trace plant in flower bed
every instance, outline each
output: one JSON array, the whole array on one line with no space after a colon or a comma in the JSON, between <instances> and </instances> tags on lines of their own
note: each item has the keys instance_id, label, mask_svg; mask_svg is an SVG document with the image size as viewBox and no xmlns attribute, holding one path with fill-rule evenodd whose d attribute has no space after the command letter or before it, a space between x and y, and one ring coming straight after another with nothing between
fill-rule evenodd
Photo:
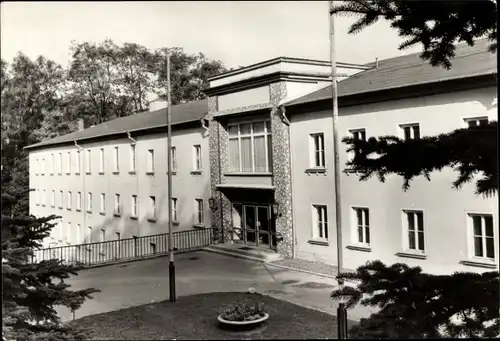
<instances>
[{"instance_id":1,"label":"plant in flower bed","mask_svg":"<svg viewBox=\"0 0 500 341\"><path fill-rule=\"evenodd\" d=\"M227 321L236 321L240 322L247 321L253 321L258 319L264 317L266 313L264 309L264 305L263 302L257 300L251 301L246 300L242 302L238 301L236 303L232 304L225 308L221 312L221 318Z\"/></svg>"}]
</instances>

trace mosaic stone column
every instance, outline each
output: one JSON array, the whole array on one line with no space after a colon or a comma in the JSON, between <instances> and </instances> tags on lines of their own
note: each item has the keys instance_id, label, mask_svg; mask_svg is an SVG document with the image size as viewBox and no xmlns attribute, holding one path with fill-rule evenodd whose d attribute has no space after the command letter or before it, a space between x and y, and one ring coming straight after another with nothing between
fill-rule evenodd
<instances>
[{"instance_id":1,"label":"mosaic stone column","mask_svg":"<svg viewBox=\"0 0 500 341\"><path fill-rule=\"evenodd\" d=\"M217 111L217 97L210 97L208 100L208 107L209 111L208 115L209 123L209 150L210 168L211 190L212 196L215 200L215 208L212 212L212 226L218 229L217 242L224 243L231 241L231 203L223 193L218 190L216 186L224 182L224 174L228 168L228 159L227 155L228 149L228 134L224 126L218 121L212 118Z\"/></svg>"},{"instance_id":2,"label":"mosaic stone column","mask_svg":"<svg viewBox=\"0 0 500 341\"><path fill-rule=\"evenodd\" d=\"M279 82L270 85L270 97L273 107L271 112L272 124L272 149L273 183L275 187L275 199L279 204L279 214L276 218L276 233L284 238L277 244L278 253L285 258L292 258L294 245L292 205L291 174L290 142L289 135L289 127L283 120L279 114L279 108L277 108L280 101L286 97L286 82Z\"/></svg>"}]
</instances>

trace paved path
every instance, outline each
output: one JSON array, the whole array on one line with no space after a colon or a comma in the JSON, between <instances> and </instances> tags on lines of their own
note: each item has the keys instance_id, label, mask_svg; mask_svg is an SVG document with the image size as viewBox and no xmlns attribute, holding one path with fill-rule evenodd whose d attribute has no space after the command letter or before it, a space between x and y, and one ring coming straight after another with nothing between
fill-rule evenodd
<instances>
[{"instance_id":1,"label":"paved path","mask_svg":"<svg viewBox=\"0 0 500 341\"><path fill-rule=\"evenodd\" d=\"M337 284L335 280L301 272L279 268L261 263L198 250L197 252L183 253L176 256L176 286L177 296L214 292L247 291L249 287L254 287L259 293L300 305L336 315L337 303L330 298L330 294ZM76 313L76 318L165 300L169 298L168 275L168 256L153 259L84 270L77 276L66 281L76 289L93 287L102 290L94 295L94 299L86 302ZM358 320L369 315L372 310L365 307L356 307L348 312L349 319ZM71 314L65 307L61 307L57 310L64 322L72 318Z\"/></svg>"}]
</instances>

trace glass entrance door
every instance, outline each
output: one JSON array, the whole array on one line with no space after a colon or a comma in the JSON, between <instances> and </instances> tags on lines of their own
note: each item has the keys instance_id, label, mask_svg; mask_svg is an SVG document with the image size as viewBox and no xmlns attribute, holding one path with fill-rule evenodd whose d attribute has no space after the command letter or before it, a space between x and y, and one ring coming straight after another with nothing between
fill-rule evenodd
<instances>
[{"instance_id":1,"label":"glass entrance door","mask_svg":"<svg viewBox=\"0 0 500 341\"><path fill-rule=\"evenodd\" d=\"M257 206L257 220L258 240L258 244L261 246L272 247L271 239L272 240L271 236L271 232L270 207L268 206Z\"/></svg>"},{"instance_id":2,"label":"glass entrance door","mask_svg":"<svg viewBox=\"0 0 500 341\"><path fill-rule=\"evenodd\" d=\"M257 245L256 233L257 231L257 213L256 206L250 205L244 205L244 228L245 242L248 244L252 244Z\"/></svg>"}]
</instances>

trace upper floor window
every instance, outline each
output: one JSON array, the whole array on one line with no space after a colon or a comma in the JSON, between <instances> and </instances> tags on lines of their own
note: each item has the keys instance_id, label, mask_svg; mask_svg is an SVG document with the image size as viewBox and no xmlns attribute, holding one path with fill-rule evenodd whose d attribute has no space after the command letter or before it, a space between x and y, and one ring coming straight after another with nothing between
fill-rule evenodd
<instances>
[{"instance_id":1,"label":"upper floor window","mask_svg":"<svg viewBox=\"0 0 500 341\"><path fill-rule=\"evenodd\" d=\"M55 207L55 190L52 190L51 201L51 207Z\"/></svg>"},{"instance_id":2,"label":"upper floor window","mask_svg":"<svg viewBox=\"0 0 500 341\"><path fill-rule=\"evenodd\" d=\"M134 144L130 144L130 172L135 172L136 170L136 145Z\"/></svg>"},{"instance_id":3,"label":"upper floor window","mask_svg":"<svg viewBox=\"0 0 500 341\"><path fill-rule=\"evenodd\" d=\"M76 153L75 158L76 164L76 168L75 173L78 174L81 172L81 152L79 149Z\"/></svg>"},{"instance_id":4,"label":"upper floor window","mask_svg":"<svg viewBox=\"0 0 500 341\"><path fill-rule=\"evenodd\" d=\"M39 160L37 157L36 160L34 164L35 175L38 175L40 169Z\"/></svg>"},{"instance_id":5,"label":"upper floor window","mask_svg":"<svg viewBox=\"0 0 500 341\"><path fill-rule=\"evenodd\" d=\"M271 121L257 121L245 123L234 124L228 125L229 135L229 170L232 172L269 172L271 168L271 158L272 154L271 143Z\"/></svg>"},{"instance_id":6,"label":"upper floor window","mask_svg":"<svg viewBox=\"0 0 500 341\"><path fill-rule=\"evenodd\" d=\"M413 123L415 124L406 124L400 125L401 130L402 128L402 133L404 140L417 139L421 138L420 133L420 127L418 123Z\"/></svg>"},{"instance_id":7,"label":"upper floor window","mask_svg":"<svg viewBox=\"0 0 500 341\"><path fill-rule=\"evenodd\" d=\"M138 216L138 206L137 195L132 195L131 210L131 216L135 218Z\"/></svg>"},{"instance_id":8,"label":"upper floor window","mask_svg":"<svg viewBox=\"0 0 500 341\"><path fill-rule=\"evenodd\" d=\"M172 165L171 167L172 171L176 171L177 167L176 156L176 147L174 146L172 147L171 148L171 157Z\"/></svg>"},{"instance_id":9,"label":"upper floor window","mask_svg":"<svg viewBox=\"0 0 500 341\"><path fill-rule=\"evenodd\" d=\"M71 161L72 163L71 156L71 152L67 152L67 155L66 160L67 158L66 165L66 173L69 174L71 173Z\"/></svg>"},{"instance_id":10,"label":"upper floor window","mask_svg":"<svg viewBox=\"0 0 500 341\"><path fill-rule=\"evenodd\" d=\"M63 200L64 202L63 196L64 198L63 193L63 192L64 191L60 190L59 195L59 208L62 209L63 207Z\"/></svg>"},{"instance_id":11,"label":"upper floor window","mask_svg":"<svg viewBox=\"0 0 500 341\"><path fill-rule=\"evenodd\" d=\"M322 133L310 134L311 162L311 167L318 168L325 168L326 161L325 160L325 153L324 134Z\"/></svg>"},{"instance_id":12,"label":"upper floor window","mask_svg":"<svg viewBox=\"0 0 500 341\"><path fill-rule=\"evenodd\" d=\"M91 150L89 149L87 150L86 165L86 173L91 173Z\"/></svg>"},{"instance_id":13,"label":"upper floor window","mask_svg":"<svg viewBox=\"0 0 500 341\"><path fill-rule=\"evenodd\" d=\"M121 213L121 209L120 194L115 194L114 207L114 215L115 215L119 216Z\"/></svg>"},{"instance_id":14,"label":"upper floor window","mask_svg":"<svg viewBox=\"0 0 500 341\"><path fill-rule=\"evenodd\" d=\"M100 198L100 213L105 213L106 211L106 198L105 193L101 193Z\"/></svg>"},{"instance_id":15,"label":"upper floor window","mask_svg":"<svg viewBox=\"0 0 500 341\"><path fill-rule=\"evenodd\" d=\"M91 213L92 211L92 193L90 192L88 192L87 197L87 212Z\"/></svg>"},{"instance_id":16,"label":"upper floor window","mask_svg":"<svg viewBox=\"0 0 500 341\"><path fill-rule=\"evenodd\" d=\"M81 210L81 206L82 198L81 192L77 192L76 201L76 209L77 211Z\"/></svg>"},{"instance_id":17,"label":"upper floor window","mask_svg":"<svg viewBox=\"0 0 500 341\"><path fill-rule=\"evenodd\" d=\"M72 206L72 192L70 191L68 191L67 196L67 209L70 210L71 210Z\"/></svg>"},{"instance_id":18,"label":"upper floor window","mask_svg":"<svg viewBox=\"0 0 500 341\"><path fill-rule=\"evenodd\" d=\"M99 171L100 173L104 173L105 156L104 149L105 148L100 148L99 163Z\"/></svg>"},{"instance_id":19,"label":"upper floor window","mask_svg":"<svg viewBox=\"0 0 500 341\"><path fill-rule=\"evenodd\" d=\"M62 153L59 153L58 158L58 174L61 175L62 175L63 161Z\"/></svg>"},{"instance_id":20,"label":"upper floor window","mask_svg":"<svg viewBox=\"0 0 500 341\"><path fill-rule=\"evenodd\" d=\"M477 127L480 126L484 126L488 124L488 117L486 116L482 117L466 118L464 120L468 127L469 128Z\"/></svg>"},{"instance_id":21,"label":"upper floor window","mask_svg":"<svg viewBox=\"0 0 500 341\"><path fill-rule=\"evenodd\" d=\"M46 168L45 162L45 158L42 158L41 163L41 174L44 175L45 173L45 166Z\"/></svg>"},{"instance_id":22,"label":"upper floor window","mask_svg":"<svg viewBox=\"0 0 500 341\"><path fill-rule=\"evenodd\" d=\"M119 147L114 147L114 155L113 159L114 169L113 171L116 173L119 172Z\"/></svg>"},{"instance_id":23,"label":"upper floor window","mask_svg":"<svg viewBox=\"0 0 500 341\"><path fill-rule=\"evenodd\" d=\"M357 140L366 141L366 130L364 129L354 129L349 131L353 139ZM355 150L354 151L354 156L357 156L360 152L361 151L357 149Z\"/></svg>"},{"instance_id":24,"label":"upper floor window","mask_svg":"<svg viewBox=\"0 0 500 341\"><path fill-rule=\"evenodd\" d=\"M196 171L201 171L202 169L202 162L201 145L194 145L193 148L193 170Z\"/></svg>"},{"instance_id":25,"label":"upper floor window","mask_svg":"<svg viewBox=\"0 0 500 341\"><path fill-rule=\"evenodd\" d=\"M153 149L149 149L147 155L147 168L146 172L151 174L154 173L154 151Z\"/></svg>"},{"instance_id":26,"label":"upper floor window","mask_svg":"<svg viewBox=\"0 0 500 341\"><path fill-rule=\"evenodd\" d=\"M51 154L51 167L50 174L53 175L55 171L55 155L53 154Z\"/></svg>"}]
</instances>

